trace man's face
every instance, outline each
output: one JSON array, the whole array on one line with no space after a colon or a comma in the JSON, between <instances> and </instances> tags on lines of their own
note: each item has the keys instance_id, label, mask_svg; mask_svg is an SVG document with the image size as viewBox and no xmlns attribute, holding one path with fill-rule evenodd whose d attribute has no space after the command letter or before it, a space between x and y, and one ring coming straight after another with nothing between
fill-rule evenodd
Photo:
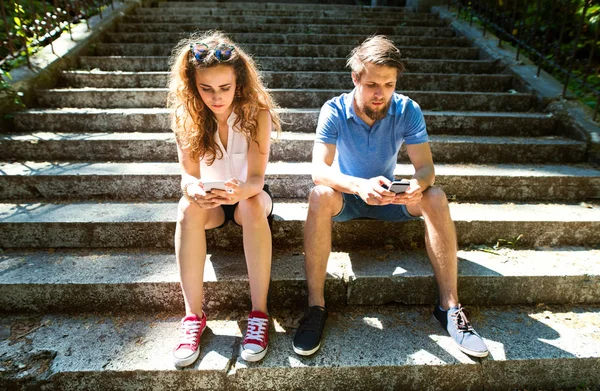
<instances>
[{"instance_id":1,"label":"man's face","mask_svg":"<svg viewBox=\"0 0 600 391\"><path fill-rule=\"evenodd\" d=\"M364 70L360 76L352 72L353 81L356 88L355 97L356 106L358 110L374 121L382 119L386 116L396 84L398 70L394 67L383 65L376 65L371 63L367 63Z\"/></svg>"}]
</instances>

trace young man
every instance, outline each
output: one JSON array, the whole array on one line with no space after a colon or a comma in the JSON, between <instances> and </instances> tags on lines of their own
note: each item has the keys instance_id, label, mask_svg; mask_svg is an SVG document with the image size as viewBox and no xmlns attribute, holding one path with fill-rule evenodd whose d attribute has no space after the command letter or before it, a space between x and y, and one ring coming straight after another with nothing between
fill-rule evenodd
<instances>
[{"instance_id":1,"label":"young man","mask_svg":"<svg viewBox=\"0 0 600 391\"><path fill-rule=\"evenodd\" d=\"M395 93L396 81L404 68L400 60L400 51L385 36L373 36L353 50L347 64L351 69L355 89L351 92L329 100L321 109L317 127L313 156L312 178L316 185L309 194L309 207L304 236L305 266L308 288L308 308L294 337L293 348L297 354L309 356L319 349L327 315L325 307L324 288L327 261L331 250L332 221L340 222L363 217L392 221L423 219L425 223L425 243L439 289L439 303L433 312L436 318L465 353L478 357L486 356L488 351L484 341L473 329L458 301L457 286L457 240L445 193L440 189L432 186L435 178L434 167L423 115L418 104L405 96ZM402 142L407 144L406 150L415 172L406 191L398 195L385 189L390 186Z\"/></svg>"}]
</instances>

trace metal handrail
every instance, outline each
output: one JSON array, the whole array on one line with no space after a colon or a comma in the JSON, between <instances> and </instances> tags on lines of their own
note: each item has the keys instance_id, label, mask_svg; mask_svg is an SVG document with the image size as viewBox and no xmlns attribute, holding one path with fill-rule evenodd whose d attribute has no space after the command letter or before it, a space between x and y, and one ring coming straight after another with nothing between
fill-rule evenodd
<instances>
[{"instance_id":1,"label":"metal handrail","mask_svg":"<svg viewBox=\"0 0 600 391\"><path fill-rule=\"evenodd\" d=\"M56 54L54 50L53 41L60 36L63 31L68 30L73 41L72 25L84 19L89 30L89 17L98 14L102 19L102 8L110 5L114 11L114 0L0 0L0 12L4 25L5 38L2 43L3 53L0 57L0 65L9 59L19 57L24 53L28 65L31 69L30 52L31 47L40 47L50 44L52 53Z\"/></svg>"},{"instance_id":2,"label":"metal handrail","mask_svg":"<svg viewBox=\"0 0 600 391\"><path fill-rule=\"evenodd\" d=\"M588 12L594 5L594 0L448 0L448 5L457 7L459 20L463 14L465 20L469 19L471 26L475 17L482 23L484 37L490 28L499 39L498 46L504 41L509 42L516 46L516 60L523 49L538 66L537 75L539 77L541 70L556 71L564 75L562 97L566 97L569 82L573 81L596 97L596 102L593 119L596 120L600 104L600 84L592 84L589 79L592 72L600 75L600 54L596 50L600 32L600 12L592 17ZM584 64L581 58L577 61L583 50L579 46L583 35L591 42L587 63ZM567 35L574 32L576 34L567 42Z\"/></svg>"}]
</instances>

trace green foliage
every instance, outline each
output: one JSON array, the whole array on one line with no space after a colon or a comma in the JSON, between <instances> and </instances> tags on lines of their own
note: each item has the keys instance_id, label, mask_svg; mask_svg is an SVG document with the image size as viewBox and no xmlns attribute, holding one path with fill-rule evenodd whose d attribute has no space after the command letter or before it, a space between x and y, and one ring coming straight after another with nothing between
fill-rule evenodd
<instances>
[{"instance_id":1,"label":"green foliage","mask_svg":"<svg viewBox=\"0 0 600 391\"><path fill-rule=\"evenodd\" d=\"M542 62L542 67L561 81L566 82L565 74L556 70L552 62L567 70L572 66L573 74L569 81L569 89L586 104L594 109L597 97L591 89L600 90L600 40L596 41L595 35L600 26L600 5L597 0L532 0L525 2L521 0L501 0L467 1L461 0L464 8L462 16L468 16L473 12L482 16L476 19L486 24L487 30L491 29L504 40L517 46L517 39L534 50L521 47L523 53L537 63ZM583 79L589 87L584 86ZM536 53L541 53L542 58Z\"/></svg>"},{"instance_id":2,"label":"green foliage","mask_svg":"<svg viewBox=\"0 0 600 391\"><path fill-rule=\"evenodd\" d=\"M505 248L509 248L514 249L519 248L522 244L523 235L521 234L516 237L507 239L498 238L497 243L492 247L496 250L497 250L504 247Z\"/></svg>"},{"instance_id":3,"label":"green foliage","mask_svg":"<svg viewBox=\"0 0 600 391\"><path fill-rule=\"evenodd\" d=\"M76 2L69 0L5 0L4 4L6 15L6 20L0 19L0 39L3 43L0 47L0 67L7 72L27 62L27 55L31 56L39 49L49 43L51 31L54 35L57 31L63 31L69 27L68 20L72 23L77 23L82 19L96 14L103 4L107 4L109 0L80 0ZM10 36L13 50L18 52L11 52L8 43L7 29Z\"/></svg>"},{"instance_id":4,"label":"green foliage","mask_svg":"<svg viewBox=\"0 0 600 391\"><path fill-rule=\"evenodd\" d=\"M49 25L50 21L57 18L51 16L56 13L51 1L46 4L39 0L32 0L34 1L22 2L9 1L5 3L5 11L7 15L6 26L4 20L0 20L0 38L4 43L8 38L6 32L7 26L11 37L12 44L14 49L18 49L23 47L29 47L41 37L45 33L44 28ZM10 54L8 45L2 45L0 48L0 57L4 58ZM22 53L17 53L16 56L22 56L26 55L21 48ZM5 69L11 67L5 65Z\"/></svg>"},{"instance_id":5,"label":"green foliage","mask_svg":"<svg viewBox=\"0 0 600 391\"><path fill-rule=\"evenodd\" d=\"M5 71L6 70L1 70L2 73L0 79L0 94L4 94L8 95L12 102L16 107L25 107L25 106L21 99L22 94L16 92L11 89L11 84L6 80L12 80L11 76L10 76L9 72Z\"/></svg>"}]
</instances>

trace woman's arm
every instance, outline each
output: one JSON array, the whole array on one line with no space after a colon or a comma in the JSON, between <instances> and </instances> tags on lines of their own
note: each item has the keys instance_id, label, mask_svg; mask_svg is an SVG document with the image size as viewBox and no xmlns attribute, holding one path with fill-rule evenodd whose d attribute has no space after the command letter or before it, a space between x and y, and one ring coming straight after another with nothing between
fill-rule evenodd
<instances>
[{"instance_id":1,"label":"woman's arm","mask_svg":"<svg viewBox=\"0 0 600 391\"><path fill-rule=\"evenodd\" d=\"M206 209L213 208L220 205L213 199L217 197L213 194L205 192L200 181L200 163L191 159L188 148L182 148L178 142L177 145L178 159L180 164L182 176L181 181L181 188L184 196L190 203L194 203L200 207Z\"/></svg>"},{"instance_id":2,"label":"woman's arm","mask_svg":"<svg viewBox=\"0 0 600 391\"><path fill-rule=\"evenodd\" d=\"M258 114L258 129L256 142L251 141L249 145L248 156L248 171L246 185L241 195L240 199L246 199L260 193L263 190L265 173L269 158L271 137L272 123L270 114L268 110L261 110Z\"/></svg>"}]
</instances>

